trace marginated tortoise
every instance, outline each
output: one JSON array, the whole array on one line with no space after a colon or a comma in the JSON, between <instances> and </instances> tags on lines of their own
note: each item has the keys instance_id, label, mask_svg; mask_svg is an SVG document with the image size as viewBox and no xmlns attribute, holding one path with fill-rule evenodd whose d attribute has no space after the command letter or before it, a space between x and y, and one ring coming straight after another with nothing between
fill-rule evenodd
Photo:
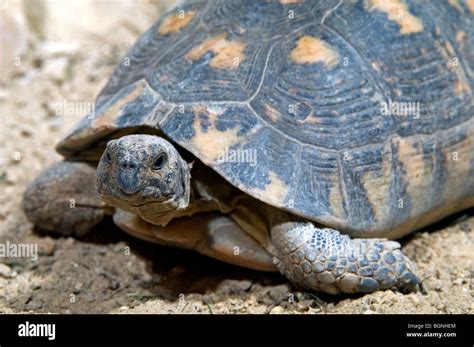
<instances>
[{"instance_id":1,"label":"marginated tortoise","mask_svg":"<svg viewBox=\"0 0 474 347\"><path fill-rule=\"evenodd\" d=\"M468 1L328 1L228 1L188 2L161 17L127 53L96 100L95 111L83 119L56 148L66 159L44 171L25 191L23 206L29 219L42 228L66 234L85 234L106 215L112 215L118 227L139 238L169 246L187 248L229 263L264 271L279 271L298 287L335 294L365 292L395 287L404 292L418 289L420 281L411 262L394 240L474 204L474 42L474 2Z\"/></svg>"}]
</instances>

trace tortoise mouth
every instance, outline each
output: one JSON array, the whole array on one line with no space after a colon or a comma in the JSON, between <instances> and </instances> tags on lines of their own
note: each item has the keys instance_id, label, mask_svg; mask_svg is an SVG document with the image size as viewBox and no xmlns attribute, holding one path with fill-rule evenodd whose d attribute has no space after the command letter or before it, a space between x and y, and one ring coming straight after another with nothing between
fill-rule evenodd
<instances>
[{"instance_id":1,"label":"tortoise mouth","mask_svg":"<svg viewBox=\"0 0 474 347\"><path fill-rule=\"evenodd\" d=\"M146 221L156 224L165 224L173 217L175 213L182 205L182 200L177 200L172 197L168 197L161 195L159 199L155 196L150 196L144 199L141 195L142 190L132 194L123 194L117 191L113 195L105 194L101 195L102 200L108 204L138 215Z\"/></svg>"},{"instance_id":2,"label":"tortoise mouth","mask_svg":"<svg viewBox=\"0 0 474 347\"><path fill-rule=\"evenodd\" d=\"M157 187L149 186L145 186L133 192L128 192L119 187L118 186L116 190L112 197L115 200L120 200L130 206L134 207L138 207L146 205L152 203L163 203L169 200L170 197L163 195L161 191Z\"/></svg>"},{"instance_id":3,"label":"tortoise mouth","mask_svg":"<svg viewBox=\"0 0 474 347\"><path fill-rule=\"evenodd\" d=\"M117 206L123 209L139 209L147 206L148 205L154 205L156 209L160 205L164 205L175 204L177 199L174 195L163 194L163 193L158 187L150 186L145 186L133 193L127 192L117 186L116 186L111 189L106 189L99 192L101 199L110 205Z\"/></svg>"},{"instance_id":4,"label":"tortoise mouth","mask_svg":"<svg viewBox=\"0 0 474 347\"><path fill-rule=\"evenodd\" d=\"M120 195L121 198L125 198L127 200L133 200L133 198L138 197L139 190L138 190L134 192L128 192L123 189L119 187Z\"/></svg>"}]
</instances>

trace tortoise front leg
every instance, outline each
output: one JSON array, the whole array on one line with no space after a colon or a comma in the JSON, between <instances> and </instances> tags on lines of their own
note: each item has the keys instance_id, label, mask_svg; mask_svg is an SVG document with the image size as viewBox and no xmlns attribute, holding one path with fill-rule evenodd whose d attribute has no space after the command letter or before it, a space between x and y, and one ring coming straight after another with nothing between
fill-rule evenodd
<instances>
[{"instance_id":1,"label":"tortoise front leg","mask_svg":"<svg viewBox=\"0 0 474 347\"><path fill-rule=\"evenodd\" d=\"M24 193L22 205L28 219L39 228L67 235L75 234L80 235L85 234L107 214L112 214L112 208L101 201L96 191L96 168L83 162L73 162L63 161L53 165L41 173L30 185Z\"/></svg>"},{"instance_id":2,"label":"tortoise front leg","mask_svg":"<svg viewBox=\"0 0 474 347\"><path fill-rule=\"evenodd\" d=\"M287 221L276 223L271 232L272 241L275 247L275 262L280 271L294 283L307 289L326 292L331 294L360 292L365 293L372 292L380 289L397 288L405 292L418 290L420 281L414 273L414 265L402 252L398 242L381 239L353 239L333 229L327 228L319 228L310 222Z\"/></svg>"}]
</instances>

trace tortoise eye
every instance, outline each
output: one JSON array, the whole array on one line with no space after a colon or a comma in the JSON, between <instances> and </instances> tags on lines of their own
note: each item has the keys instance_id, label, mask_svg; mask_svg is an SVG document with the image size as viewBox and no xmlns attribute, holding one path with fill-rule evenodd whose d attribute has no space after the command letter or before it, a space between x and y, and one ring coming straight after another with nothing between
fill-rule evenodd
<instances>
[{"instance_id":1,"label":"tortoise eye","mask_svg":"<svg viewBox=\"0 0 474 347\"><path fill-rule=\"evenodd\" d=\"M164 154L160 154L156 160L154 162L152 166L153 171L154 170L158 170L162 169L166 162L167 158L166 154L162 153Z\"/></svg>"}]
</instances>

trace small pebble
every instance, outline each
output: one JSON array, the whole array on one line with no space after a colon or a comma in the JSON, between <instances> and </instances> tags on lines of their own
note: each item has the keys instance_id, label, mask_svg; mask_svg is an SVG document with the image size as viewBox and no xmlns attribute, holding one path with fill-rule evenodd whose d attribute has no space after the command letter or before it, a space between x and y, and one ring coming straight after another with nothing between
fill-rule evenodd
<instances>
[{"instance_id":1,"label":"small pebble","mask_svg":"<svg viewBox=\"0 0 474 347\"><path fill-rule=\"evenodd\" d=\"M11 269L8 265L0 263L0 276L6 278L13 278L17 276L17 272Z\"/></svg>"},{"instance_id":2,"label":"small pebble","mask_svg":"<svg viewBox=\"0 0 474 347\"><path fill-rule=\"evenodd\" d=\"M37 283L33 284L32 283L31 289L34 290L38 290L42 288L41 284Z\"/></svg>"},{"instance_id":3,"label":"small pebble","mask_svg":"<svg viewBox=\"0 0 474 347\"><path fill-rule=\"evenodd\" d=\"M281 314L285 313L285 311L281 306L277 306L275 307L268 313L273 314Z\"/></svg>"},{"instance_id":4,"label":"small pebble","mask_svg":"<svg viewBox=\"0 0 474 347\"><path fill-rule=\"evenodd\" d=\"M419 303L419 300L417 296L413 295L410 295L409 298L410 302L411 300L416 307Z\"/></svg>"},{"instance_id":5,"label":"small pebble","mask_svg":"<svg viewBox=\"0 0 474 347\"><path fill-rule=\"evenodd\" d=\"M283 284L278 286L272 287L268 293L269 298L273 300L274 303L282 303L280 302L285 301L288 299L289 289L287 285Z\"/></svg>"},{"instance_id":6,"label":"small pebble","mask_svg":"<svg viewBox=\"0 0 474 347\"><path fill-rule=\"evenodd\" d=\"M24 129L21 129L21 133L20 131L21 136L26 137L31 137L32 133L30 130L26 129L22 128Z\"/></svg>"},{"instance_id":7,"label":"small pebble","mask_svg":"<svg viewBox=\"0 0 474 347\"><path fill-rule=\"evenodd\" d=\"M42 239L40 245L39 243L39 248L38 250L39 254L45 256L49 256L53 255L56 249L56 244L53 239L49 238L45 238L43 239Z\"/></svg>"}]
</instances>

